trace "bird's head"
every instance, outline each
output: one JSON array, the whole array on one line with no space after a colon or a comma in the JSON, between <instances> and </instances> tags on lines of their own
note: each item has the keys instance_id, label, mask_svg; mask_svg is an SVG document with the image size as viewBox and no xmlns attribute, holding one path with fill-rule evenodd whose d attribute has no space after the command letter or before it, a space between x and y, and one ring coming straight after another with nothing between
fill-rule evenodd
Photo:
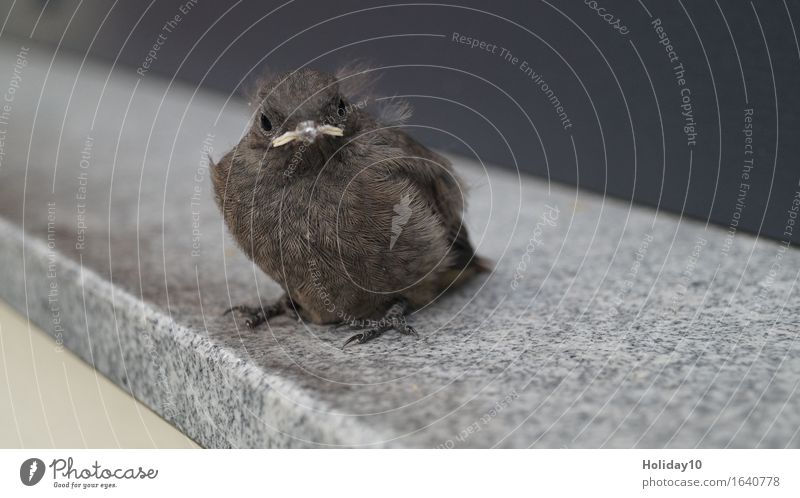
<instances>
[{"instance_id":1,"label":"bird's head","mask_svg":"<svg viewBox=\"0 0 800 498\"><path fill-rule=\"evenodd\" d=\"M328 144L340 146L344 143L341 138L352 135L357 121L356 108L340 90L338 81L335 77L325 73L309 69L302 69L272 78L261 85L255 102L250 144L261 148L290 150L302 144L308 146L314 144L321 145Z\"/></svg>"}]
</instances>

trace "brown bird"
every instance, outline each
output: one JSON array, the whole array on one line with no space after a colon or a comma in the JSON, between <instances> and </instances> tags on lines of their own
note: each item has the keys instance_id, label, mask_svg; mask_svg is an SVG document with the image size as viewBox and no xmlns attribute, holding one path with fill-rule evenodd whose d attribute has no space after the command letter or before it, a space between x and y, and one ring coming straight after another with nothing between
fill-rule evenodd
<instances>
[{"instance_id":1,"label":"brown bird","mask_svg":"<svg viewBox=\"0 0 800 498\"><path fill-rule=\"evenodd\" d=\"M304 68L268 80L261 85L252 105L255 109L251 127L239 143L212 168L216 202L232 235L246 255L285 290L283 297L268 306L236 306L226 311L241 315L252 328L277 315L286 313L318 324L347 324L360 331L343 344L363 343L393 329L404 334L418 335L404 318L408 312L428 304L475 273L489 269L486 261L476 255L462 220L465 192L449 161L414 140L399 128L409 113L407 105L394 99L370 99L363 82L369 70L341 70L335 76ZM370 107L380 108L377 117L370 114Z\"/></svg>"}]
</instances>

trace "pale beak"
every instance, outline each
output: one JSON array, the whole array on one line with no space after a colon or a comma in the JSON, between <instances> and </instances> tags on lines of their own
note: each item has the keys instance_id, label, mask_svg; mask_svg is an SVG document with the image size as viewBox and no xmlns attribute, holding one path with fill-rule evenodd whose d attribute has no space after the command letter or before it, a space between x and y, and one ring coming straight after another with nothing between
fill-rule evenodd
<instances>
[{"instance_id":1,"label":"pale beak","mask_svg":"<svg viewBox=\"0 0 800 498\"><path fill-rule=\"evenodd\" d=\"M272 147L278 147L293 141L298 140L302 141L307 144L314 142L319 137L323 135L336 136L343 136L344 129L330 125L318 125L313 121L303 121L298 124L295 130L286 132L272 140Z\"/></svg>"}]
</instances>

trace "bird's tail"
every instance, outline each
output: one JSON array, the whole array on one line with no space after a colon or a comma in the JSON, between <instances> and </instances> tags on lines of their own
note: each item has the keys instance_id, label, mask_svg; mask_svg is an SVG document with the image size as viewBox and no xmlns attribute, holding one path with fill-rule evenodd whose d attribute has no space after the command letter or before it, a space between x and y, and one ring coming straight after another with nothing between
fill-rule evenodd
<instances>
[{"instance_id":1,"label":"bird's tail","mask_svg":"<svg viewBox=\"0 0 800 498\"><path fill-rule=\"evenodd\" d=\"M474 255L466 265L460 266L453 266L441 274L440 280L441 288L453 287L457 287L474 276L481 273L490 272L493 268L492 262L486 258Z\"/></svg>"}]
</instances>

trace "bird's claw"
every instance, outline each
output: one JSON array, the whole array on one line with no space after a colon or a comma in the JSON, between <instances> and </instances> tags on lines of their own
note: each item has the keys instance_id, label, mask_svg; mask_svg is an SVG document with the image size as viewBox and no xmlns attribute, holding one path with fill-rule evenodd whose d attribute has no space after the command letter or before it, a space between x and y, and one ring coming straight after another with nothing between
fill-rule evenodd
<instances>
[{"instance_id":1,"label":"bird's claw","mask_svg":"<svg viewBox=\"0 0 800 498\"><path fill-rule=\"evenodd\" d=\"M356 342L360 344L364 342L363 337L362 339L362 334L355 334L345 341L341 348L343 351L351 342Z\"/></svg>"},{"instance_id":2,"label":"bird's claw","mask_svg":"<svg viewBox=\"0 0 800 498\"><path fill-rule=\"evenodd\" d=\"M266 320L263 310L259 308L255 308L242 305L234 306L227 309L223 312L223 316L236 312L245 315L244 320L243 320L246 327L252 329L265 322Z\"/></svg>"},{"instance_id":3,"label":"bird's claw","mask_svg":"<svg viewBox=\"0 0 800 498\"><path fill-rule=\"evenodd\" d=\"M352 336L341 346L344 350L349 344L353 343L362 344L371 340L381 335L388 330L393 329L404 335L410 335L419 338L419 335L414 327L407 324L404 318L393 318L389 323L371 327ZM355 324L345 322L336 327L338 328L349 325L352 328L357 328Z\"/></svg>"},{"instance_id":4,"label":"bird's claw","mask_svg":"<svg viewBox=\"0 0 800 498\"><path fill-rule=\"evenodd\" d=\"M235 311L240 311L242 308L242 306L238 305L240 306L233 306L228 308L223 312L223 316L227 315Z\"/></svg>"},{"instance_id":5,"label":"bird's claw","mask_svg":"<svg viewBox=\"0 0 800 498\"><path fill-rule=\"evenodd\" d=\"M407 325L403 328L406 330L399 329L401 333L414 336L415 338L419 338L419 335L415 328L409 325Z\"/></svg>"},{"instance_id":6,"label":"bird's claw","mask_svg":"<svg viewBox=\"0 0 800 498\"><path fill-rule=\"evenodd\" d=\"M371 328L358 333L352 336L343 344L342 349L343 349L351 343L355 342L358 344L362 344L371 340L383 334L384 331L389 329Z\"/></svg>"}]
</instances>

